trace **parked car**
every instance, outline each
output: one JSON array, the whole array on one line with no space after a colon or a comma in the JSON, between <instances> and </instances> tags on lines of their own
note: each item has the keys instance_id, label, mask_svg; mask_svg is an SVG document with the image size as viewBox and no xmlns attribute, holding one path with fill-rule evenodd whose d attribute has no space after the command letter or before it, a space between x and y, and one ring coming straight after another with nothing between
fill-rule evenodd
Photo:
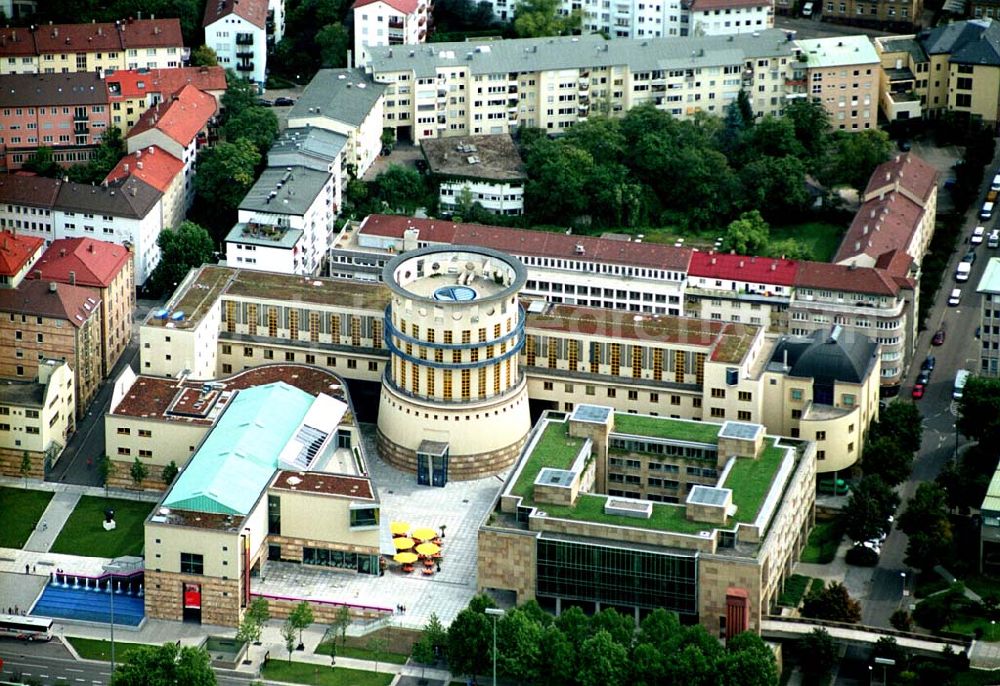
<instances>
[{"instance_id":1,"label":"parked car","mask_svg":"<svg viewBox=\"0 0 1000 686\"><path fill-rule=\"evenodd\" d=\"M974 337L978 340L981 336L981 332L982 328L981 326L977 326L975 330Z\"/></svg>"},{"instance_id":2,"label":"parked car","mask_svg":"<svg viewBox=\"0 0 1000 686\"><path fill-rule=\"evenodd\" d=\"M275 103L271 100L263 98L259 98L257 101L257 105L263 107L272 107Z\"/></svg>"},{"instance_id":3,"label":"parked car","mask_svg":"<svg viewBox=\"0 0 1000 686\"><path fill-rule=\"evenodd\" d=\"M802 7L802 16L807 18L812 16L814 8L814 3L810 1L811 2L805 2Z\"/></svg>"},{"instance_id":4,"label":"parked car","mask_svg":"<svg viewBox=\"0 0 1000 686\"><path fill-rule=\"evenodd\" d=\"M974 264L976 257L976 253L975 249L971 249L962 257L962 262L970 264Z\"/></svg>"},{"instance_id":5,"label":"parked car","mask_svg":"<svg viewBox=\"0 0 1000 686\"><path fill-rule=\"evenodd\" d=\"M971 262L967 261L963 259L956 267L955 278L956 282L965 282L970 278L971 270Z\"/></svg>"},{"instance_id":6,"label":"parked car","mask_svg":"<svg viewBox=\"0 0 1000 686\"><path fill-rule=\"evenodd\" d=\"M848 550L845 556L845 562L850 565L868 567L873 567L877 565L879 561L879 555L874 551L863 546L857 546Z\"/></svg>"},{"instance_id":7,"label":"parked car","mask_svg":"<svg viewBox=\"0 0 1000 686\"><path fill-rule=\"evenodd\" d=\"M926 386L930 381L931 373L926 370L922 370L919 374L915 382L917 384Z\"/></svg>"},{"instance_id":8,"label":"parked car","mask_svg":"<svg viewBox=\"0 0 1000 686\"><path fill-rule=\"evenodd\" d=\"M912 146L910 139L900 139L898 142L898 147L900 151L907 152L911 150Z\"/></svg>"},{"instance_id":9,"label":"parked car","mask_svg":"<svg viewBox=\"0 0 1000 686\"><path fill-rule=\"evenodd\" d=\"M845 480L839 478L835 480L828 478L821 477L817 478L817 492L830 495L847 495L849 488Z\"/></svg>"},{"instance_id":10,"label":"parked car","mask_svg":"<svg viewBox=\"0 0 1000 686\"><path fill-rule=\"evenodd\" d=\"M946 333L943 328L936 331L932 339L932 345L937 346L943 345L945 341L946 337Z\"/></svg>"},{"instance_id":11,"label":"parked car","mask_svg":"<svg viewBox=\"0 0 1000 686\"><path fill-rule=\"evenodd\" d=\"M912 390L911 395L913 399L920 399L923 397L925 390L925 385L918 383L914 385Z\"/></svg>"},{"instance_id":12,"label":"parked car","mask_svg":"<svg viewBox=\"0 0 1000 686\"><path fill-rule=\"evenodd\" d=\"M984 240L985 236L985 228L982 226L976 226L974 230L970 239L970 243L973 245L981 244ZM986 203L989 204L993 203Z\"/></svg>"},{"instance_id":13,"label":"parked car","mask_svg":"<svg viewBox=\"0 0 1000 686\"><path fill-rule=\"evenodd\" d=\"M277 97L274 101L274 106L291 106L295 104L295 99L288 97L281 96L283 97Z\"/></svg>"},{"instance_id":14,"label":"parked car","mask_svg":"<svg viewBox=\"0 0 1000 686\"><path fill-rule=\"evenodd\" d=\"M921 366L921 371L933 371L936 363L936 356L930 355L926 357Z\"/></svg>"},{"instance_id":15,"label":"parked car","mask_svg":"<svg viewBox=\"0 0 1000 686\"><path fill-rule=\"evenodd\" d=\"M1000 230L996 229L993 229L988 236L987 241L987 247L993 249L1000 247Z\"/></svg>"},{"instance_id":16,"label":"parked car","mask_svg":"<svg viewBox=\"0 0 1000 686\"><path fill-rule=\"evenodd\" d=\"M996 173L993 178L990 186L990 190L1000 191L1000 173Z\"/></svg>"},{"instance_id":17,"label":"parked car","mask_svg":"<svg viewBox=\"0 0 1000 686\"><path fill-rule=\"evenodd\" d=\"M950 306L957 306L960 304L961 296L961 288L956 288L951 291L947 304Z\"/></svg>"}]
</instances>

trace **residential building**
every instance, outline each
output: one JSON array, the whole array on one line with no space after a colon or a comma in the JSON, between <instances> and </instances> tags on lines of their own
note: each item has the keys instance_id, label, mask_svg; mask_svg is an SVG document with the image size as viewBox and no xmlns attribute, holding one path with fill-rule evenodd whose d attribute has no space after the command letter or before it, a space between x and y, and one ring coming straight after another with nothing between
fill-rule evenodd
<instances>
[{"instance_id":1,"label":"residential building","mask_svg":"<svg viewBox=\"0 0 1000 686\"><path fill-rule=\"evenodd\" d=\"M314 275L315 264L308 259L310 248L303 230L282 225L263 224L255 222L238 222L227 235L225 240L226 252L226 264L235 267L306 276Z\"/></svg>"},{"instance_id":2,"label":"residential building","mask_svg":"<svg viewBox=\"0 0 1000 686\"><path fill-rule=\"evenodd\" d=\"M162 193L162 226L168 228L176 228L184 221L192 201L190 186L194 186L190 176L185 174L184 162L158 146L154 145L138 149L124 156L104 180L109 183L118 182L133 176Z\"/></svg>"},{"instance_id":3,"label":"residential building","mask_svg":"<svg viewBox=\"0 0 1000 686\"><path fill-rule=\"evenodd\" d=\"M313 127L287 128L281 132L272 144L267 154L267 167L275 168L301 167L327 173L333 177L333 192L335 212L339 212L344 188L349 179L345 157L348 141L346 136L329 130Z\"/></svg>"},{"instance_id":4,"label":"residential building","mask_svg":"<svg viewBox=\"0 0 1000 686\"><path fill-rule=\"evenodd\" d=\"M47 246L54 238L52 213L61 184L61 180L35 176L3 175L0 179L0 230L7 230L22 236L29 235L42 238Z\"/></svg>"},{"instance_id":5,"label":"residential building","mask_svg":"<svg viewBox=\"0 0 1000 686\"><path fill-rule=\"evenodd\" d=\"M268 12L266 24L269 48L274 48L281 41L284 36L285 30L285 0L269 0L268 5Z\"/></svg>"},{"instance_id":6,"label":"residential building","mask_svg":"<svg viewBox=\"0 0 1000 686\"><path fill-rule=\"evenodd\" d=\"M428 0L355 0L351 7L353 17L354 47L354 64L363 67L367 62L365 47L370 45L383 46L424 44L428 32L431 6Z\"/></svg>"},{"instance_id":7,"label":"residential building","mask_svg":"<svg viewBox=\"0 0 1000 686\"><path fill-rule=\"evenodd\" d=\"M130 250L124 246L87 237L55 240L31 270L33 277L65 284L93 288L101 307L101 319L102 377L108 377L131 339L135 300L134 264Z\"/></svg>"},{"instance_id":8,"label":"residential building","mask_svg":"<svg viewBox=\"0 0 1000 686\"><path fill-rule=\"evenodd\" d=\"M39 363L35 379L0 381L0 474L7 476L27 476L42 480L56 462L75 427L74 374L65 360L43 358ZM21 469L26 454L29 461L27 475Z\"/></svg>"},{"instance_id":9,"label":"residential building","mask_svg":"<svg viewBox=\"0 0 1000 686\"><path fill-rule=\"evenodd\" d=\"M679 36L709 36L730 35L757 32L774 27L774 0L689 0L681 4ZM632 37L643 37L641 24L638 32L633 32ZM663 35L675 35L668 32ZM616 27L616 33L621 30Z\"/></svg>"},{"instance_id":10,"label":"residential building","mask_svg":"<svg viewBox=\"0 0 1000 686\"><path fill-rule=\"evenodd\" d=\"M381 152L384 121L384 94L386 87L378 83L373 83L362 71L355 69L321 69L311 81L288 114L288 128L302 128L311 127L323 129L345 136L347 141L343 164L345 169L359 178L363 176Z\"/></svg>"},{"instance_id":11,"label":"residential building","mask_svg":"<svg viewBox=\"0 0 1000 686\"><path fill-rule=\"evenodd\" d=\"M104 81L106 85L112 114L112 124L126 132L134 126L148 109L161 102L169 101L172 95L182 90L185 86L190 85L215 97L218 106L226 90L225 71L221 66L208 67L181 67L169 69L153 69L121 70L106 74Z\"/></svg>"},{"instance_id":12,"label":"residential building","mask_svg":"<svg viewBox=\"0 0 1000 686\"><path fill-rule=\"evenodd\" d=\"M997 555L997 548L1000 543L1000 468L993 474L980 509L982 521L980 529L979 560L979 573L988 573L996 569L1000 560Z\"/></svg>"},{"instance_id":13,"label":"residential building","mask_svg":"<svg viewBox=\"0 0 1000 686\"><path fill-rule=\"evenodd\" d=\"M19 168L41 146L52 147L54 161L69 165L88 160L110 124L107 95L100 75L93 72L58 74L13 74L0 76L0 124L2 131L0 138L0 163L8 170Z\"/></svg>"},{"instance_id":14,"label":"residential building","mask_svg":"<svg viewBox=\"0 0 1000 686\"><path fill-rule=\"evenodd\" d=\"M930 72L930 64L929 59L920 42L915 35L877 37L873 39L876 51L880 58L880 106L884 117L889 121L916 119L922 117L929 104L928 97L928 88ZM941 107L940 94L938 96L937 108ZM940 85L941 78L938 74L935 78Z\"/></svg>"},{"instance_id":15,"label":"residential building","mask_svg":"<svg viewBox=\"0 0 1000 686\"><path fill-rule=\"evenodd\" d=\"M980 374L993 377L1000 375L1000 258L991 257L977 286L977 292L982 294L980 309L981 330L980 337Z\"/></svg>"},{"instance_id":16,"label":"residential building","mask_svg":"<svg viewBox=\"0 0 1000 686\"><path fill-rule=\"evenodd\" d=\"M60 184L53 215L53 230L56 238L74 238L91 236L98 239L128 246L134 258L134 278L136 286L143 285L161 258L157 241L162 228L162 192L131 174L128 178L95 186L66 182Z\"/></svg>"},{"instance_id":17,"label":"residential building","mask_svg":"<svg viewBox=\"0 0 1000 686\"><path fill-rule=\"evenodd\" d=\"M521 215L524 211L524 187L527 177L524 165L512 138L506 134L489 136L473 136L442 139L426 139L421 142L421 148L428 167L438 186L440 211L446 215L454 213L465 204L470 207L474 202L491 213L501 215Z\"/></svg>"},{"instance_id":18,"label":"residential building","mask_svg":"<svg viewBox=\"0 0 1000 686\"><path fill-rule=\"evenodd\" d=\"M101 304L94 289L35 279L26 279L16 288L0 290L0 379L31 380L39 377L39 369L46 359L62 360L68 363L74 375L74 391L77 416L83 416L96 393L102 378L101 323Z\"/></svg>"},{"instance_id":19,"label":"residential building","mask_svg":"<svg viewBox=\"0 0 1000 686\"><path fill-rule=\"evenodd\" d=\"M188 49L184 47L179 19L129 19L114 22L34 25L29 28L9 27L0 30L0 75L13 74L52 74L82 72L102 73L110 70L146 68L151 69L180 67L187 58Z\"/></svg>"},{"instance_id":20,"label":"residential building","mask_svg":"<svg viewBox=\"0 0 1000 686\"><path fill-rule=\"evenodd\" d=\"M805 67L805 74L808 86L808 97L822 103L829 115L832 127L838 130L858 131L877 127L880 74L880 59L867 35L858 35L797 41Z\"/></svg>"},{"instance_id":21,"label":"residential building","mask_svg":"<svg viewBox=\"0 0 1000 686\"><path fill-rule=\"evenodd\" d=\"M269 0L209 0L206 4L203 20L205 43L217 53L219 65L226 69L233 69L237 75L253 82L263 89L267 71L268 29L268 18ZM278 3L283 0L271 0Z\"/></svg>"},{"instance_id":22,"label":"residential building","mask_svg":"<svg viewBox=\"0 0 1000 686\"><path fill-rule=\"evenodd\" d=\"M137 124L128 131L126 139L127 151L133 154L143 151L145 155L155 154L157 149L161 149L183 162L184 194L183 199L184 214L194 201L194 166L198 151L208 141L209 129L218 110L218 104L215 98L189 84L170 96L169 100L155 104L141 116ZM177 217L176 207L172 207L172 214Z\"/></svg>"},{"instance_id":23,"label":"residential building","mask_svg":"<svg viewBox=\"0 0 1000 686\"><path fill-rule=\"evenodd\" d=\"M921 25L924 5L922 0L877 0L873 3L863 0L825 0L822 13L823 20L833 22L899 32L913 30Z\"/></svg>"},{"instance_id":24,"label":"residential building","mask_svg":"<svg viewBox=\"0 0 1000 686\"><path fill-rule=\"evenodd\" d=\"M386 85L384 127L395 129L397 139L418 141L434 137L509 133L518 127L541 128L554 135L587 118L591 111L616 116L642 103L650 103L676 117L685 118L702 111L721 115L742 89L749 93L755 115L781 114L788 95L796 93L795 73L800 50L784 31L767 29L733 36L604 40L599 36L583 36L503 40L474 45L467 43L437 43L432 46L396 47L369 47L370 62L364 67L376 82Z\"/></svg>"},{"instance_id":25,"label":"residential building","mask_svg":"<svg viewBox=\"0 0 1000 686\"><path fill-rule=\"evenodd\" d=\"M1 230L0 235L0 288L16 288L42 255L45 247L45 241L39 238L28 235L19 235L7 230Z\"/></svg>"},{"instance_id":26,"label":"residential building","mask_svg":"<svg viewBox=\"0 0 1000 686\"><path fill-rule=\"evenodd\" d=\"M788 307L793 298L796 277L800 262L785 259L756 257L704 251L692 251L684 293L685 301L684 314L690 317L763 326L771 332L783 332L788 330Z\"/></svg>"},{"instance_id":27,"label":"residential building","mask_svg":"<svg viewBox=\"0 0 1000 686\"><path fill-rule=\"evenodd\" d=\"M345 573L379 575L379 522L380 506L376 489L368 475L363 445L345 384L328 372L325 385L304 390L294 379L299 368L286 366L281 380L231 391L185 389L176 399L201 400L203 406L191 415L209 426L183 470L145 522L145 607L147 617L237 627L254 596L266 597L273 616L287 616L295 603L267 586L266 571L270 560L284 560L315 567L333 567ZM332 621L335 608L328 604L313 607L319 621ZM148 429L169 434L179 429L179 423L165 419ZM199 418L203 411L219 414L208 422Z\"/></svg>"},{"instance_id":28,"label":"residential building","mask_svg":"<svg viewBox=\"0 0 1000 686\"><path fill-rule=\"evenodd\" d=\"M816 466L815 443L769 434L762 425L748 422L703 423L616 412L612 407L582 404L569 413L545 413L538 422L486 522L479 527L477 588L482 592L507 592L518 605L533 599L555 614L571 605L592 613L613 606L639 620L659 607L678 613L685 622L697 622L719 637L731 637L745 630L759 631L762 620L775 609L781 589L807 539L814 516Z\"/></svg>"}]
</instances>

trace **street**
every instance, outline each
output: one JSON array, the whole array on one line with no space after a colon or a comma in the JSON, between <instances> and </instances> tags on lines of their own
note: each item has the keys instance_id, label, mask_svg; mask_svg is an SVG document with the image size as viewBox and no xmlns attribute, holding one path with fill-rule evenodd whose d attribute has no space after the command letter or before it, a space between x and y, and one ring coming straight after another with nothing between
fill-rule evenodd
<instances>
[{"instance_id":1,"label":"street","mask_svg":"<svg viewBox=\"0 0 1000 686\"><path fill-rule=\"evenodd\" d=\"M809 39L864 34L872 37L890 35L889 33L865 27L860 27L821 21L819 15L810 18L790 16L774 16L774 27L778 29L796 31L796 39Z\"/></svg>"}]
</instances>

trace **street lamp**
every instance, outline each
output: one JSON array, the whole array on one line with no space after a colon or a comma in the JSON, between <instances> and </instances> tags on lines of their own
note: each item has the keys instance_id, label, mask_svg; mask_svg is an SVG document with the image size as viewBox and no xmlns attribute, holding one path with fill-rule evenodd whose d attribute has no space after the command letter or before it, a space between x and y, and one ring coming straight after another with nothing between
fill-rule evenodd
<instances>
[{"instance_id":1,"label":"street lamp","mask_svg":"<svg viewBox=\"0 0 1000 686\"><path fill-rule=\"evenodd\" d=\"M901 598L905 598L907 594L906 589L906 572L899 572L902 580L902 592Z\"/></svg>"},{"instance_id":2,"label":"street lamp","mask_svg":"<svg viewBox=\"0 0 1000 686\"><path fill-rule=\"evenodd\" d=\"M497 644L496 639L497 623L498 617L502 616L506 613L504 610L497 608L486 608L485 611L486 614L493 617L493 681L492 679L493 686L496 686L497 680L496 676L497 658Z\"/></svg>"},{"instance_id":3,"label":"street lamp","mask_svg":"<svg viewBox=\"0 0 1000 686\"><path fill-rule=\"evenodd\" d=\"M114 674L115 668L115 648L114 625L114 573L122 570L119 564L113 562L103 565L103 570L109 574L110 614L110 631L111 653L111 673Z\"/></svg>"}]
</instances>

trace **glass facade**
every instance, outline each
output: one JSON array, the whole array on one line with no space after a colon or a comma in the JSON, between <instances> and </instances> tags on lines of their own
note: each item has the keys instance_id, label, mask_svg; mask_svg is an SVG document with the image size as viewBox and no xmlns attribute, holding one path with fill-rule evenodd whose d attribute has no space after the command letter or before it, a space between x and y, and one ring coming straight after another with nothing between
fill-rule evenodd
<instances>
[{"instance_id":1,"label":"glass facade","mask_svg":"<svg viewBox=\"0 0 1000 686\"><path fill-rule=\"evenodd\" d=\"M663 608L692 616L697 613L697 558L691 557L593 545L584 543L539 539L537 545L537 579L536 594L540 597L554 597L621 606L648 608Z\"/></svg>"},{"instance_id":2,"label":"glass facade","mask_svg":"<svg viewBox=\"0 0 1000 686\"><path fill-rule=\"evenodd\" d=\"M377 575L379 571L378 556L334 550L321 549L309 547L303 547L303 564L330 567L355 571L359 573Z\"/></svg>"},{"instance_id":3,"label":"glass facade","mask_svg":"<svg viewBox=\"0 0 1000 686\"><path fill-rule=\"evenodd\" d=\"M675 456L689 459L717 461L717 447L707 448L692 446L678 445L651 440L626 439L612 436L608 442L609 452L634 453Z\"/></svg>"}]
</instances>

